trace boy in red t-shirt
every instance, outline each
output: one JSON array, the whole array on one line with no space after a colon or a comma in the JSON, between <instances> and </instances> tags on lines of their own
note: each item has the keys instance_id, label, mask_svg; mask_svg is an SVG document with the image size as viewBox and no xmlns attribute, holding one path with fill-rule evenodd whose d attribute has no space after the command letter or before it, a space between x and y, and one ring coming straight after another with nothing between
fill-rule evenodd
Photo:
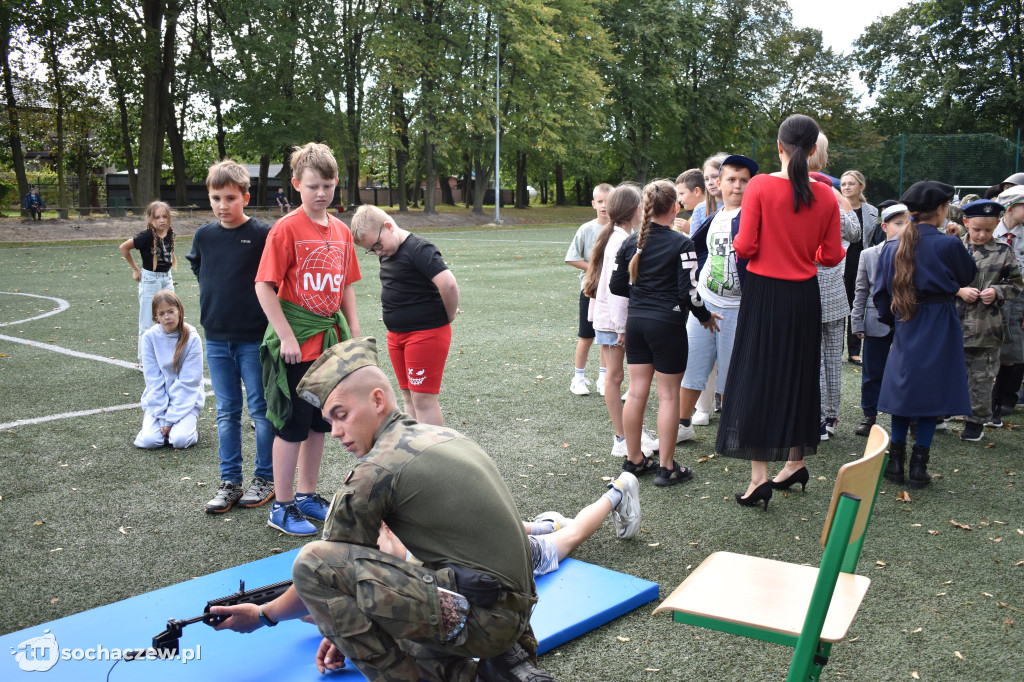
<instances>
[{"instance_id":1,"label":"boy in red t-shirt","mask_svg":"<svg viewBox=\"0 0 1024 682\"><path fill-rule=\"evenodd\" d=\"M327 213L338 181L338 167L330 149L322 144L310 143L294 151L291 158L293 174L292 184L301 197L301 207L278 220L269 234L256 277L256 294L270 324L261 347L268 418L274 427L273 462L276 500L271 509L268 525L290 535L313 535L317 530L307 519L324 521L329 503L315 492L326 434L331 428L312 405L296 396L295 387L313 361L334 343L360 334L355 296L351 285L361 278L350 231L343 222ZM297 487L293 496L297 468Z\"/></svg>"}]
</instances>

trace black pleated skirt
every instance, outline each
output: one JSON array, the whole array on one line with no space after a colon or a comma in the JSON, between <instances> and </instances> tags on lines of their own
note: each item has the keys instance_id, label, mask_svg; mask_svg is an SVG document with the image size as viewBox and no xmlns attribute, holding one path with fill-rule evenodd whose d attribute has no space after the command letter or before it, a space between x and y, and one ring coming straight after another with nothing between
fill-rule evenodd
<instances>
[{"instance_id":1,"label":"black pleated skirt","mask_svg":"<svg viewBox=\"0 0 1024 682\"><path fill-rule=\"evenodd\" d=\"M725 456L763 462L795 460L816 452L820 437L820 400L819 377L821 333L821 305L817 277L802 281L781 280L748 273L743 284L743 296L738 316L736 336L724 394L722 415L717 436L716 451Z\"/></svg>"}]
</instances>

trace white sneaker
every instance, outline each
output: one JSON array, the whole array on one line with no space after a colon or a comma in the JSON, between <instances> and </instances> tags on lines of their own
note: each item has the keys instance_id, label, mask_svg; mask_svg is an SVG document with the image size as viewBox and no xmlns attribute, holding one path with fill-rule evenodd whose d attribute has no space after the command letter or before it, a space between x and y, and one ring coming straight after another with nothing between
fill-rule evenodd
<instances>
[{"instance_id":1,"label":"white sneaker","mask_svg":"<svg viewBox=\"0 0 1024 682\"><path fill-rule=\"evenodd\" d=\"M641 514L638 491L638 482L636 477L631 473L623 471L610 486L614 486L622 492L622 498L617 506L612 511L611 515L617 536L622 539L630 539L635 536L640 528L641 520Z\"/></svg>"},{"instance_id":2,"label":"white sneaker","mask_svg":"<svg viewBox=\"0 0 1024 682\"><path fill-rule=\"evenodd\" d=\"M605 394L605 375L599 375L599 376L596 382L596 388L599 395L603 397Z\"/></svg>"},{"instance_id":3,"label":"white sneaker","mask_svg":"<svg viewBox=\"0 0 1024 682\"><path fill-rule=\"evenodd\" d=\"M710 415L706 412L700 410L696 410L693 414L691 421L692 425L697 426L704 426L709 424L710 420Z\"/></svg>"},{"instance_id":4,"label":"white sneaker","mask_svg":"<svg viewBox=\"0 0 1024 682\"><path fill-rule=\"evenodd\" d=\"M625 439L619 441L617 437L613 436L613 447L611 451L611 457L626 457L628 453L627 447Z\"/></svg>"},{"instance_id":5,"label":"white sneaker","mask_svg":"<svg viewBox=\"0 0 1024 682\"><path fill-rule=\"evenodd\" d=\"M555 511L547 511L534 517L533 522L551 521L554 525L554 530L558 530L567 527L572 521Z\"/></svg>"},{"instance_id":6,"label":"white sneaker","mask_svg":"<svg viewBox=\"0 0 1024 682\"><path fill-rule=\"evenodd\" d=\"M648 457L650 454L659 450L659 442L657 438L655 438L648 428L644 425L641 432L641 449Z\"/></svg>"},{"instance_id":7,"label":"white sneaker","mask_svg":"<svg viewBox=\"0 0 1024 682\"><path fill-rule=\"evenodd\" d=\"M585 396L591 394L588 385L592 382L582 377L578 377L574 375L570 385L570 390L574 395Z\"/></svg>"},{"instance_id":8,"label":"white sneaker","mask_svg":"<svg viewBox=\"0 0 1024 682\"><path fill-rule=\"evenodd\" d=\"M686 426L680 423L678 426L676 444L695 438L695 431L692 425Z\"/></svg>"}]
</instances>

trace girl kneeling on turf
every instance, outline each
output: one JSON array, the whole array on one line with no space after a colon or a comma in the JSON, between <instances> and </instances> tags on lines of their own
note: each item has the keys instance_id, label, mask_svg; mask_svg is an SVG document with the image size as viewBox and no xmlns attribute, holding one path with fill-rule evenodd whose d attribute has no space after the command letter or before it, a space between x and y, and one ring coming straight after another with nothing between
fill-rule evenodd
<instances>
[{"instance_id":1,"label":"girl kneeling on turf","mask_svg":"<svg viewBox=\"0 0 1024 682\"><path fill-rule=\"evenodd\" d=\"M142 337L142 357L146 386L141 402L144 413L144 423L134 442L137 447L151 449L158 448L168 444L177 449L187 448L198 440L197 425L198 414L205 402L203 387L203 359L202 342L194 327L185 323L183 304L173 291L161 290L154 295L152 301L152 318L156 323Z\"/></svg>"}]
</instances>

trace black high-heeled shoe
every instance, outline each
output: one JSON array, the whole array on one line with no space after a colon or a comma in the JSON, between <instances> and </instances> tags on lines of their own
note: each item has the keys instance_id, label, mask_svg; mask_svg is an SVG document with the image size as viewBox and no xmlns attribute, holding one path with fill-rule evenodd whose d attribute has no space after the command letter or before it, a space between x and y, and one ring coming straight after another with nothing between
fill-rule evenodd
<instances>
[{"instance_id":1,"label":"black high-heeled shoe","mask_svg":"<svg viewBox=\"0 0 1024 682\"><path fill-rule=\"evenodd\" d=\"M783 481L778 481L770 480L772 488L778 490L787 490L796 483L800 483L802 492L805 492L806 485L809 480L809 474L806 467L802 467Z\"/></svg>"},{"instance_id":2,"label":"black high-heeled shoe","mask_svg":"<svg viewBox=\"0 0 1024 682\"><path fill-rule=\"evenodd\" d=\"M772 482L769 480L755 488L746 498L739 493L735 494L736 501L743 506L757 506L758 502L764 501L764 510L767 511L768 502L772 496Z\"/></svg>"}]
</instances>

